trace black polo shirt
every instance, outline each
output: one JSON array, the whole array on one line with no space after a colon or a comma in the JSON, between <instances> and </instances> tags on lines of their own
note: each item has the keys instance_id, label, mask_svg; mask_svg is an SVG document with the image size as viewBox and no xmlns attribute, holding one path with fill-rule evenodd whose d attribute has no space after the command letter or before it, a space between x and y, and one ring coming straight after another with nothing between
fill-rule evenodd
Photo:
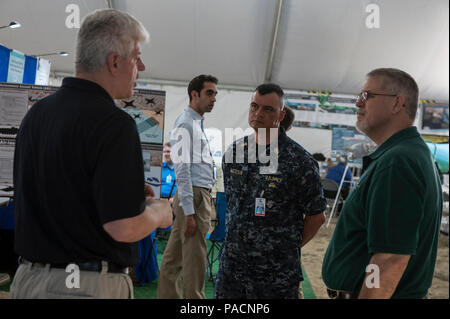
<instances>
[{"instance_id":1,"label":"black polo shirt","mask_svg":"<svg viewBox=\"0 0 450 319\"><path fill-rule=\"evenodd\" d=\"M77 78L65 78L60 89L55 93L37 102L27 113L22 122L17 136L14 160L15 214L15 249L18 254L31 261L53 263L87 262L101 260L105 260L125 266L139 263L137 243L130 244L117 242L104 231L103 226L107 222L139 215L145 208L143 161L139 137L134 120L127 114L116 106L110 95L100 86L95 83Z\"/></svg>"}]
</instances>

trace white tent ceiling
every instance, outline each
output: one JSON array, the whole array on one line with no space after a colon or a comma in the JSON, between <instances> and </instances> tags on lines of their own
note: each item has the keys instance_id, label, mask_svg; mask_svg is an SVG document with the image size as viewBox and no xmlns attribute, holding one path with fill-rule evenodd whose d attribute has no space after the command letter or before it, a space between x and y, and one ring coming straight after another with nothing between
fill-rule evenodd
<instances>
[{"instance_id":1,"label":"white tent ceiling","mask_svg":"<svg viewBox=\"0 0 450 319\"><path fill-rule=\"evenodd\" d=\"M73 74L77 28L67 29L65 22L70 13L66 12L67 4L79 5L81 18L93 10L110 6L130 13L140 20L150 33L151 42L143 46L143 59L147 67L140 77L154 82L183 84L199 73L209 73L218 77L221 85L243 88L252 88L268 79L279 84L285 89L304 90L324 90L337 93L358 93L367 72L378 67L395 67L405 70L415 77L419 85L421 98L448 102L449 90L449 0L261 0L16 0L0 0L0 25L5 25L16 19L23 25L19 29L0 29L0 43L29 55L59 51L69 51L70 57L49 57L52 63L52 71L58 74ZM369 4L375 4L379 6L380 28L367 29L366 18L373 13L365 11ZM273 39L276 39L273 54L273 63L270 63ZM278 8L281 14L277 20Z\"/></svg>"}]
</instances>

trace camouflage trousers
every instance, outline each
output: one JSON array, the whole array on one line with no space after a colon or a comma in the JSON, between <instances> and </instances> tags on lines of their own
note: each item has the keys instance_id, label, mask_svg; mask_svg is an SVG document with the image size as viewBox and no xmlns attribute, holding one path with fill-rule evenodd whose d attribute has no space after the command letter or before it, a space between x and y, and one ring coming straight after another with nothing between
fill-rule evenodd
<instances>
[{"instance_id":1,"label":"camouflage trousers","mask_svg":"<svg viewBox=\"0 0 450 319\"><path fill-rule=\"evenodd\" d=\"M268 274L264 276L252 276L252 270L241 264L240 267L233 267L227 268L219 266L219 270L216 279L214 297L217 299L300 299L299 288L300 282L298 278L296 279L285 280L276 274ZM243 271L236 271L236 268L241 268Z\"/></svg>"}]
</instances>

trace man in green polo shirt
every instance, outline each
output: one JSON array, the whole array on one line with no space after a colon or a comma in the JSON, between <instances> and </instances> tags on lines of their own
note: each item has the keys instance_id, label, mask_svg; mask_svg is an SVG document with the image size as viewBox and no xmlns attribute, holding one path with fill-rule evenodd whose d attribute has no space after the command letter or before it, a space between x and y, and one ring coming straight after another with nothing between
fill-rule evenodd
<instances>
[{"instance_id":1,"label":"man in green polo shirt","mask_svg":"<svg viewBox=\"0 0 450 319\"><path fill-rule=\"evenodd\" d=\"M322 276L331 298L425 298L432 282L436 259L442 211L442 195L441 184L430 152L413 123L417 111L418 97L418 86L413 78L402 70L384 68L374 70L367 75L367 80L356 102L358 109L356 127L374 141L379 146L376 151L363 159L363 174L358 185L352 190L345 203L323 261Z\"/></svg>"}]
</instances>

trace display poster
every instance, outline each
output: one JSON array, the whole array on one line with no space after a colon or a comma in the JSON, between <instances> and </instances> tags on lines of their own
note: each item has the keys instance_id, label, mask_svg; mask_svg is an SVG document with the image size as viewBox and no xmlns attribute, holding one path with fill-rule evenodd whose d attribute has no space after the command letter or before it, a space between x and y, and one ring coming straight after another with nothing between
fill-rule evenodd
<instances>
[{"instance_id":1,"label":"display poster","mask_svg":"<svg viewBox=\"0 0 450 319\"><path fill-rule=\"evenodd\" d=\"M160 198L161 185L162 171L162 165L163 157L162 146L158 145L146 144L142 144L143 151L142 152L143 156L144 168L145 182L150 185L153 189L155 193L155 198L158 199Z\"/></svg>"},{"instance_id":2,"label":"display poster","mask_svg":"<svg viewBox=\"0 0 450 319\"><path fill-rule=\"evenodd\" d=\"M160 198L160 190L163 154L163 137L165 102L165 91L135 89L133 97L126 100L115 100L116 105L132 116L136 123L141 140L145 179L154 189L156 198ZM21 122L27 111L39 100L55 92L59 87L24 84L0 83L0 182L12 184L12 161L14 152L15 138Z\"/></svg>"},{"instance_id":3,"label":"display poster","mask_svg":"<svg viewBox=\"0 0 450 319\"><path fill-rule=\"evenodd\" d=\"M124 100L116 100L116 105L120 107L131 116L135 120L141 141L141 143L151 143L162 144L163 142L165 102L165 91L160 91L137 89L134 96L132 98Z\"/></svg>"},{"instance_id":4,"label":"display poster","mask_svg":"<svg viewBox=\"0 0 450 319\"><path fill-rule=\"evenodd\" d=\"M312 128L331 129L335 127L350 126L354 126L356 122L356 112L357 108L355 105L356 97L351 95L334 95L330 93L287 93L285 96L285 101L287 105L291 107L295 116L293 127L303 127Z\"/></svg>"},{"instance_id":5,"label":"display poster","mask_svg":"<svg viewBox=\"0 0 450 319\"><path fill-rule=\"evenodd\" d=\"M165 107L165 92L161 91L144 89L136 89L134 94L131 98L122 100L115 100L116 105L131 116L134 119L139 135L143 152L144 170L145 180L153 189L155 193L155 198L160 198L162 170L163 154L164 121Z\"/></svg>"},{"instance_id":6,"label":"display poster","mask_svg":"<svg viewBox=\"0 0 450 319\"><path fill-rule=\"evenodd\" d=\"M209 145L212 157L216 166L221 166L222 162L222 131L218 129L214 128L206 128L204 130L206 137L208 140Z\"/></svg>"},{"instance_id":7,"label":"display poster","mask_svg":"<svg viewBox=\"0 0 450 319\"><path fill-rule=\"evenodd\" d=\"M10 89L6 90L0 90L0 125L5 126L12 126L18 128L27 110L28 94L27 90L21 90Z\"/></svg>"},{"instance_id":8,"label":"display poster","mask_svg":"<svg viewBox=\"0 0 450 319\"><path fill-rule=\"evenodd\" d=\"M4 183L12 185L13 177L13 168L14 150L15 140L6 138L0 138L0 183Z\"/></svg>"},{"instance_id":9,"label":"display poster","mask_svg":"<svg viewBox=\"0 0 450 319\"><path fill-rule=\"evenodd\" d=\"M9 62L8 74L7 78L7 82L16 83L22 83L23 81L24 72L25 66L25 56L24 54L20 52L15 50L11 50Z\"/></svg>"},{"instance_id":10,"label":"display poster","mask_svg":"<svg viewBox=\"0 0 450 319\"><path fill-rule=\"evenodd\" d=\"M377 146L374 142L370 140L367 136L357 131L355 127L339 128L332 128L332 147L331 157L335 158L338 156L345 155L349 163L362 164L362 157L368 155L376 150Z\"/></svg>"},{"instance_id":11,"label":"display poster","mask_svg":"<svg viewBox=\"0 0 450 319\"><path fill-rule=\"evenodd\" d=\"M442 133L448 135L449 131L449 104L432 104L422 103L422 123L421 127L422 131L427 132Z\"/></svg>"},{"instance_id":12,"label":"display poster","mask_svg":"<svg viewBox=\"0 0 450 319\"><path fill-rule=\"evenodd\" d=\"M40 85L48 85L49 81L51 65L50 61L45 59L39 58L38 60L36 76L35 84Z\"/></svg>"}]
</instances>

